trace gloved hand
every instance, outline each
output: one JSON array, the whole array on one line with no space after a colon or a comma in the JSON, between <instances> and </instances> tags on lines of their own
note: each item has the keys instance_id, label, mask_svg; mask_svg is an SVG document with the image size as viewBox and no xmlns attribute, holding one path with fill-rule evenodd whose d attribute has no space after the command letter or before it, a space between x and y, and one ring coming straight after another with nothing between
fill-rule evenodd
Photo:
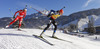
<instances>
[{"instance_id":1,"label":"gloved hand","mask_svg":"<svg viewBox=\"0 0 100 49\"><path fill-rule=\"evenodd\" d=\"M47 17L50 17L55 14L48 14Z\"/></svg>"},{"instance_id":2,"label":"gloved hand","mask_svg":"<svg viewBox=\"0 0 100 49\"><path fill-rule=\"evenodd\" d=\"M50 17L50 14L48 14L47 17Z\"/></svg>"}]
</instances>

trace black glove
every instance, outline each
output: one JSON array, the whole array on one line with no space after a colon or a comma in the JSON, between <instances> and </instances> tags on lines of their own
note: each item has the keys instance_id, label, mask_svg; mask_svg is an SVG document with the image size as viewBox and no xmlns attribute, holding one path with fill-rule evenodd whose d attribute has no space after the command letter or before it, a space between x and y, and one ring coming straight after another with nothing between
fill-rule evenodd
<instances>
[{"instance_id":1,"label":"black glove","mask_svg":"<svg viewBox=\"0 0 100 49\"><path fill-rule=\"evenodd\" d=\"M47 17L50 17L52 15L48 14Z\"/></svg>"}]
</instances>

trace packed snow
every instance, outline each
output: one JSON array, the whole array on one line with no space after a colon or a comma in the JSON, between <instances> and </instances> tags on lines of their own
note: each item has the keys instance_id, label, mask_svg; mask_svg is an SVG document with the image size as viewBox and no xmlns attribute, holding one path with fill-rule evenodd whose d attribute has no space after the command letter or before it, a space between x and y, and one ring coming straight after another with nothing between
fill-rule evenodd
<instances>
[{"instance_id":1,"label":"packed snow","mask_svg":"<svg viewBox=\"0 0 100 49\"><path fill-rule=\"evenodd\" d=\"M81 37L70 35L63 33L62 34L60 30L57 30L56 35L57 37L62 39L67 41L58 40L53 38L48 37L51 36L52 36L52 32L54 32L52 30L48 30L44 33L43 37L48 41L53 44L55 45L51 45L40 39L33 36L32 37L33 33L35 35L41 35L39 34L43 31L40 29L22 29L22 31L18 31L17 29L0 29L0 49L100 49L100 40L96 40L91 38L92 40L89 39L85 37Z\"/></svg>"}]
</instances>

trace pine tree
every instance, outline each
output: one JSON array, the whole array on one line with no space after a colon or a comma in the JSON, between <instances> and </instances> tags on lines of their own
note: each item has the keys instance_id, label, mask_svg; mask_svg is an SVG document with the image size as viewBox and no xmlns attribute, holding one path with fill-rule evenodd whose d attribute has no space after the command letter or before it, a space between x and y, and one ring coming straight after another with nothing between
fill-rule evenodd
<instances>
[{"instance_id":1,"label":"pine tree","mask_svg":"<svg viewBox=\"0 0 100 49\"><path fill-rule=\"evenodd\" d=\"M94 21L92 16L90 21L89 19L88 27L88 31L90 35L93 34L97 33L96 32L96 30L94 26Z\"/></svg>"}]
</instances>

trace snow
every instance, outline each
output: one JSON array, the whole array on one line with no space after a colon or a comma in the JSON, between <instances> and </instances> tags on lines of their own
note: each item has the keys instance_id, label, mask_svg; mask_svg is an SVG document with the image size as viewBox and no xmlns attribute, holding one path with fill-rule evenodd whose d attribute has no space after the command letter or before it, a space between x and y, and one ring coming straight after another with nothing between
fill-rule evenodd
<instances>
[{"instance_id":1,"label":"snow","mask_svg":"<svg viewBox=\"0 0 100 49\"><path fill-rule=\"evenodd\" d=\"M66 34L60 32L60 30L57 30L56 35L58 37L67 41L67 42L55 39L49 37L47 36L51 36L53 31L51 30L47 30L43 35L44 38L51 43L54 44L53 46L48 44L45 42L31 35L33 35L33 34L37 35L41 35L39 34L43 31L39 29L21 29L24 31L19 31L16 29L0 29L0 49L100 49L100 40L90 40L85 37L84 38L76 36L74 36Z\"/></svg>"},{"instance_id":2,"label":"snow","mask_svg":"<svg viewBox=\"0 0 100 49\"><path fill-rule=\"evenodd\" d=\"M78 27L81 31L82 30L87 27L88 27L88 22L89 20L87 16L86 18L80 19L80 21L78 23Z\"/></svg>"}]
</instances>

